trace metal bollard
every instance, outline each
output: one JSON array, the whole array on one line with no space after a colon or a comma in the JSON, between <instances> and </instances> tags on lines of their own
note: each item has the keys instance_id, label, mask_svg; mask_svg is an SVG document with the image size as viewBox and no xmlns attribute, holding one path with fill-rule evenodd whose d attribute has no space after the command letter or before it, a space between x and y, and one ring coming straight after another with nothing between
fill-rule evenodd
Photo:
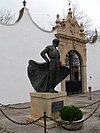
<instances>
[{"instance_id":1,"label":"metal bollard","mask_svg":"<svg viewBox=\"0 0 100 133\"><path fill-rule=\"evenodd\" d=\"M89 96L88 100L92 100L92 98L91 93L92 95L91 89L92 89L90 85L88 88L89 94L88 92Z\"/></svg>"},{"instance_id":2,"label":"metal bollard","mask_svg":"<svg viewBox=\"0 0 100 133\"><path fill-rule=\"evenodd\" d=\"M44 133L46 133L46 111L44 109Z\"/></svg>"}]
</instances>

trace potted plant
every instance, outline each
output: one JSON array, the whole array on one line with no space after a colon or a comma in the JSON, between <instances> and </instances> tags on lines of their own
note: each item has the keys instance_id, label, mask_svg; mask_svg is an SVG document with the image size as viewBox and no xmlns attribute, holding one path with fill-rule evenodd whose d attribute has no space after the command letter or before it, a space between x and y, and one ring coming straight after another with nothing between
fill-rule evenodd
<instances>
[{"instance_id":1,"label":"potted plant","mask_svg":"<svg viewBox=\"0 0 100 133\"><path fill-rule=\"evenodd\" d=\"M73 105L69 106L65 106L60 110L60 114L62 125L64 128L71 130L76 130L80 129L83 125L84 118L83 117L83 112L77 107Z\"/></svg>"}]
</instances>

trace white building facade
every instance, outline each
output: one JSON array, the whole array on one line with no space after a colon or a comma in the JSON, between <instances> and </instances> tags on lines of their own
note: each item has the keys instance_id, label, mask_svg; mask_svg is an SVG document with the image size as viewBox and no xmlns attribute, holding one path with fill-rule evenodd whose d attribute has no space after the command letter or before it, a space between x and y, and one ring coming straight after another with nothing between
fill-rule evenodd
<instances>
[{"instance_id":1,"label":"white building facade","mask_svg":"<svg viewBox=\"0 0 100 133\"><path fill-rule=\"evenodd\" d=\"M12 103L29 101L29 92L33 91L34 90L30 83L30 82L27 75L27 71L28 61L31 59L33 59L38 62L43 62L43 60L40 56L40 53L43 48L50 43L51 43L51 40L55 37L53 32L51 32L45 31L40 28L34 23L29 14L29 12L27 8L24 8L22 17L19 21L12 25L10 25L0 24L0 31L1 29L0 36L0 65L0 87L0 103L6 103L4 104Z\"/></svg>"},{"instance_id":2,"label":"white building facade","mask_svg":"<svg viewBox=\"0 0 100 133\"><path fill-rule=\"evenodd\" d=\"M40 54L41 50L43 50L45 46L47 46L55 37L56 30L54 31L45 31L35 24L31 17L27 8L25 8L21 9L22 13L18 21L14 24L8 25L4 24L0 24L0 103L5 104L10 104L30 101L30 98L29 93L35 90L33 88L31 85L27 75L27 70L28 62L31 58L32 59L38 62L42 62L45 61L41 58ZM88 84L87 86L91 85L93 90L94 91L100 89L100 80L99 82L100 76L100 71L99 66L100 68L99 58L98 60L100 53L100 42L96 42L95 44L87 44L87 74ZM57 89L60 90L60 84ZM92 77L90 81L90 76Z\"/></svg>"},{"instance_id":3,"label":"white building facade","mask_svg":"<svg viewBox=\"0 0 100 133\"><path fill-rule=\"evenodd\" d=\"M88 86L91 86L93 91L98 90L100 90L100 64L99 60L100 52L100 44L99 37L95 43L87 43L87 80Z\"/></svg>"}]
</instances>

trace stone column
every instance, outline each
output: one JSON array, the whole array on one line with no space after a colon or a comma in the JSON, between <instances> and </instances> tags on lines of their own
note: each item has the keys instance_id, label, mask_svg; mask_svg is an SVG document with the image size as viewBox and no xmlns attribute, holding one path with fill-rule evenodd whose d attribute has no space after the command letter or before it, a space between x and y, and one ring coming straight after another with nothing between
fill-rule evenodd
<instances>
[{"instance_id":1,"label":"stone column","mask_svg":"<svg viewBox=\"0 0 100 133\"><path fill-rule=\"evenodd\" d=\"M82 66L82 92L86 93L87 91L87 78L86 69L86 65L84 66Z\"/></svg>"}]
</instances>

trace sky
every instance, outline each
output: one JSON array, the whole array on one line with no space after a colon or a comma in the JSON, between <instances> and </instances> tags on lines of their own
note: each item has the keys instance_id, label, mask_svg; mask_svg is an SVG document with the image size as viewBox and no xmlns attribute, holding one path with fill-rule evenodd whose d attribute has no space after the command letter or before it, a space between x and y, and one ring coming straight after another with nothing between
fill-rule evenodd
<instances>
[{"instance_id":1,"label":"sky","mask_svg":"<svg viewBox=\"0 0 100 133\"><path fill-rule=\"evenodd\" d=\"M72 5L73 1L78 3L79 8L85 12L85 14L87 14L92 21L91 20L92 26L93 30L94 29L96 28L100 30L100 0L30 0L26 0L26 6L29 10L29 12L32 18L40 27L48 29L51 24L52 26L52 24L56 18L56 14L61 14L59 15L63 16L68 13L67 12L69 7L68 5L70 1ZM0 9L4 9L9 10L16 15L14 16L17 17L18 17L19 10L23 7L23 3L22 5L23 0L0 0Z\"/></svg>"}]
</instances>

